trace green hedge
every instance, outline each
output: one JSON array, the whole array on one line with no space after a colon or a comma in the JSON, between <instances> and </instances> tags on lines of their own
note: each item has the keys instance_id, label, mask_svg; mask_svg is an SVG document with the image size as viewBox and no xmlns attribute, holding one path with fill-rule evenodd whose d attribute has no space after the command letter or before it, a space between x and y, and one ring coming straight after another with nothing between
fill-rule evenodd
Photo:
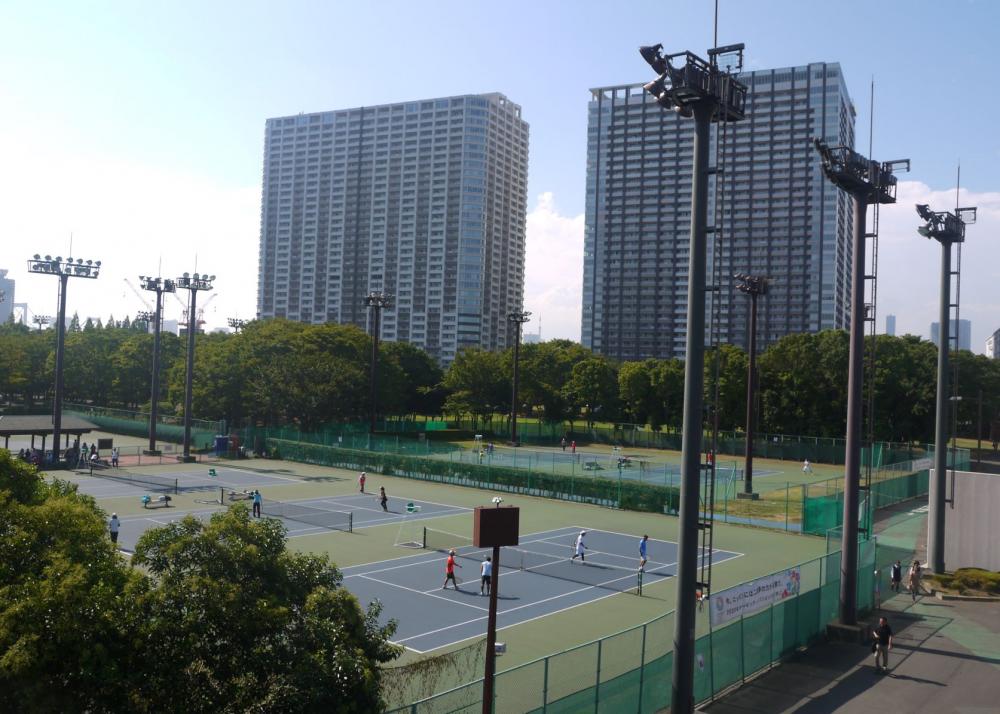
<instances>
[{"instance_id":1,"label":"green hedge","mask_svg":"<svg viewBox=\"0 0 1000 714\"><path fill-rule=\"evenodd\" d=\"M566 475L495 466L446 461L420 457L341 448L268 438L267 447L273 457L326 466L375 472L395 476L505 492L615 507L630 510L661 513L677 511L679 497L677 488L643 483L629 480L616 480L599 477Z\"/></svg>"}]
</instances>

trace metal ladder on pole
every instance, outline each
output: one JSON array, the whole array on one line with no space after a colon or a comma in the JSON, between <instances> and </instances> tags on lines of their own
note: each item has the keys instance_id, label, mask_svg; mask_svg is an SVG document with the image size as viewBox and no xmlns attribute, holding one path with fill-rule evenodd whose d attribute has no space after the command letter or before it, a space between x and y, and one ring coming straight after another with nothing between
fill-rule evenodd
<instances>
[{"instance_id":1,"label":"metal ladder on pole","mask_svg":"<svg viewBox=\"0 0 1000 714\"><path fill-rule=\"evenodd\" d=\"M863 435L863 448L867 455L862 464L862 477L859 489L862 497L858 522L860 534L863 540L869 540L872 535L873 500L871 487L876 466L875 439L875 422L877 343L876 338L877 322L878 272L879 235L879 203L875 202L872 207L871 231L866 234L869 270L865 277L865 320L867 324L867 343L865 347L865 402Z\"/></svg>"}]
</instances>

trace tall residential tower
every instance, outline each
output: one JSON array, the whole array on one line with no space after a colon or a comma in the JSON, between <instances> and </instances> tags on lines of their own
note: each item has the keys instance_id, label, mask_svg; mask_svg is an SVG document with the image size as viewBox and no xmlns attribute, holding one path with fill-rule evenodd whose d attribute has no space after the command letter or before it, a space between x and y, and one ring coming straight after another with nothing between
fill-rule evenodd
<instances>
[{"instance_id":1,"label":"tall residential tower","mask_svg":"<svg viewBox=\"0 0 1000 714\"><path fill-rule=\"evenodd\" d=\"M709 236L708 283L718 289L709 294L719 302L708 311L717 314L719 340L746 347L748 301L734 292L732 274L740 272L770 278L768 295L758 304L761 348L787 334L845 327L849 324L852 209L850 197L826 183L811 139L822 137L831 145L854 145L855 112L838 63L817 63L806 66L749 72L738 76L748 88L746 119L723 127L713 123L711 157L720 170L710 180L710 222L719 232ZM629 360L683 356L686 330L686 291L691 194L693 123L661 109L639 84L593 89L589 106L582 344L611 357Z\"/></svg>"},{"instance_id":2,"label":"tall residential tower","mask_svg":"<svg viewBox=\"0 0 1000 714\"><path fill-rule=\"evenodd\" d=\"M312 323L335 322L367 326L364 296L376 289L395 294L395 306L382 314L381 338L415 343L446 364L463 347L505 348L508 340L506 313L521 309L523 299L528 143L528 125L521 117L521 108L498 92L274 118L266 121L257 317L282 317Z\"/></svg>"}]
</instances>

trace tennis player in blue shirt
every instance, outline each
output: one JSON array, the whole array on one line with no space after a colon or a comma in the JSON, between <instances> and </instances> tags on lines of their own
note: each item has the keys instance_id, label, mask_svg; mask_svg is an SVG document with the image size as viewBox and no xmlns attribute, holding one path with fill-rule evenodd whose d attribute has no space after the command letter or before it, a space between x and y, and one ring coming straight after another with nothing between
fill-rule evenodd
<instances>
[{"instance_id":1,"label":"tennis player in blue shirt","mask_svg":"<svg viewBox=\"0 0 1000 714\"><path fill-rule=\"evenodd\" d=\"M640 557L639 570L643 572L647 561L647 551L648 535L644 535L639 542L639 551Z\"/></svg>"}]
</instances>

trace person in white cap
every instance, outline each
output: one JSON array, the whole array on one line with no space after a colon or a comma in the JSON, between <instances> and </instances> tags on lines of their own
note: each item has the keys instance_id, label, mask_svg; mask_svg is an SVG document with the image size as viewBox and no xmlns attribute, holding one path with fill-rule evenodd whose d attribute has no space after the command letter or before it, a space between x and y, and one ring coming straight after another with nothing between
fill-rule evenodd
<instances>
[{"instance_id":1,"label":"person in white cap","mask_svg":"<svg viewBox=\"0 0 1000 714\"><path fill-rule=\"evenodd\" d=\"M116 513L112 513L109 523L109 531L111 540L113 544L117 544L120 525L120 522Z\"/></svg>"},{"instance_id":2,"label":"person in white cap","mask_svg":"<svg viewBox=\"0 0 1000 714\"><path fill-rule=\"evenodd\" d=\"M366 472L361 472L358 480L360 492L363 493L365 492Z\"/></svg>"},{"instance_id":3,"label":"person in white cap","mask_svg":"<svg viewBox=\"0 0 1000 714\"><path fill-rule=\"evenodd\" d=\"M586 534L586 531L581 531L576 540L574 556L571 558L571 562L578 557L580 557L582 563L585 563L585 550L588 550L584 542L584 538Z\"/></svg>"}]
</instances>

